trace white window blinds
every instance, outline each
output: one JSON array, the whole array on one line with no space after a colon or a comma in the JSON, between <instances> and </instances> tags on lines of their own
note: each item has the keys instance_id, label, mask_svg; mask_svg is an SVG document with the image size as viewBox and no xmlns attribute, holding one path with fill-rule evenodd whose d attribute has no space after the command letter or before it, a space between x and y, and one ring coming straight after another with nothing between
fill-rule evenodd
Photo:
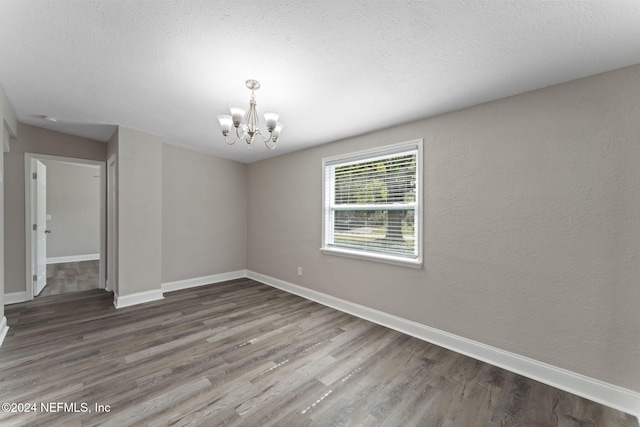
<instances>
[{"instance_id":1,"label":"white window blinds","mask_svg":"<svg viewBox=\"0 0 640 427\"><path fill-rule=\"evenodd\" d=\"M420 199L421 141L408 142L339 158L324 159L324 203L325 209L324 248L368 255L382 259L420 260Z\"/></svg>"}]
</instances>

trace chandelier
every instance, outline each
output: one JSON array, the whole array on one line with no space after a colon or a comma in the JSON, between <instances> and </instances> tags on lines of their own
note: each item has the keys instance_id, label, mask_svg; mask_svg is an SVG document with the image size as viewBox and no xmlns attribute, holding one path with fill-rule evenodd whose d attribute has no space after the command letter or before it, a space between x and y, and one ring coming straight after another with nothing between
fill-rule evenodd
<instances>
[{"instance_id":1,"label":"chandelier","mask_svg":"<svg viewBox=\"0 0 640 427\"><path fill-rule=\"evenodd\" d=\"M277 121L279 117L278 113L271 111L266 111L264 115L267 131L269 135L265 137L265 135L259 128L259 117L256 108L255 91L260 88L260 82L251 79L246 81L246 85L251 91L251 95L248 113L241 104L236 103L228 105L232 116L226 115L217 115L225 140L228 145L234 145L239 139L244 139L250 150L255 137L259 134L268 149L275 149L278 138L282 128L283 124ZM228 137L231 131L232 127L235 127L235 137L233 141L229 141Z\"/></svg>"}]
</instances>

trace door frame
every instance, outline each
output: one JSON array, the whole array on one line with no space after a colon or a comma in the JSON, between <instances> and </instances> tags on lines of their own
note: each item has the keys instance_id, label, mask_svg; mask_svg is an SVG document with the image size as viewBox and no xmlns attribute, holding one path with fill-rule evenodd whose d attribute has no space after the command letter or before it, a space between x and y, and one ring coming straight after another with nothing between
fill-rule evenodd
<instances>
[{"instance_id":1,"label":"door frame","mask_svg":"<svg viewBox=\"0 0 640 427\"><path fill-rule=\"evenodd\" d=\"M32 251L33 241L32 237L33 211L32 207L34 190L34 185L32 177L33 169L36 160L48 160L83 165L98 166L100 171L100 257L99 280L99 288L105 289L105 267L107 263L106 240L106 163L101 161L32 153L25 153L24 175L25 181L25 237L26 299L31 301L34 297L34 284L32 279L34 263L35 261L32 257Z\"/></svg>"},{"instance_id":2,"label":"door frame","mask_svg":"<svg viewBox=\"0 0 640 427\"><path fill-rule=\"evenodd\" d=\"M118 240L117 229L117 211L118 207L117 184L117 158L115 153L107 160L106 173L106 187L107 193L106 198L107 224L107 233L106 237L107 251L106 290L112 292L116 295L118 294L117 269L118 269L117 256L117 244Z\"/></svg>"}]
</instances>

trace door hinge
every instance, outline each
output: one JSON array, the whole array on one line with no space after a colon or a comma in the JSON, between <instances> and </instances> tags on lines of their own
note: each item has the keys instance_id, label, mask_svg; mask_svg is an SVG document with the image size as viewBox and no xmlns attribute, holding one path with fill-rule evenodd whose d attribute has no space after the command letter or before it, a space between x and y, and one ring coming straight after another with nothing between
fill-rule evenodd
<instances>
[{"instance_id":1,"label":"door hinge","mask_svg":"<svg viewBox=\"0 0 640 427\"><path fill-rule=\"evenodd\" d=\"M32 173L32 179L37 179L37 173L33 172L35 173Z\"/></svg>"},{"instance_id":2,"label":"door hinge","mask_svg":"<svg viewBox=\"0 0 640 427\"><path fill-rule=\"evenodd\" d=\"M33 275L33 281L36 282L37 282L38 278L37 275Z\"/></svg>"},{"instance_id":3,"label":"door hinge","mask_svg":"<svg viewBox=\"0 0 640 427\"><path fill-rule=\"evenodd\" d=\"M37 224L33 224L33 227L32 227L34 231L37 231Z\"/></svg>"}]
</instances>

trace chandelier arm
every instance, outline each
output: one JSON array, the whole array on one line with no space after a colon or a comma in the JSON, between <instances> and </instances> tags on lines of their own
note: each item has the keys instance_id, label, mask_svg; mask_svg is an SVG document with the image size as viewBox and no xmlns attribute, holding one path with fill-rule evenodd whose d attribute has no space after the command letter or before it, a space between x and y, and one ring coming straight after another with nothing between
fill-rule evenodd
<instances>
[{"instance_id":1,"label":"chandelier arm","mask_svg":"<svg viewBox=\"0 0 640 427\"><path fill-rule=\"evenodd\" d=\"M224 136L226 144L229 145L233 145L240 139L237 137L231 142L229 142L228 137L228 135L226 135Z\"/></svg>"},{"instance_id":2,"label":"chandelier arm","mask_svg":"<svg viewBox=\"0 0 640 427\"><path fill-rule=\"evenodd\" d=\"M269 143L271 140L272 139L267 139L269 140L264 141L265 145L268 149L273 150L277 147L276 146L277 141L273 141L273 145L271 146L270 147Z\"/></svg>"},{"instance_id":3,"label":"chandelier arm","mask_svg":"<svg viewBox=\"0 0 640 427\"><path fill-rule=\"evenodd\" d=\"M270 131L268 136L265 138L264 134L261 131L260 134L262 137L262 139L265 144L272 140L272 131Z\"/></svg>"},{"instance_id":4,"label":"chandelier arm","mask_svg":"<svg viewBox=\"0 0 640 427\"><path fill-rule=\"evenodd\" d=\"M241 134L237 126L235 129L235 134L236 134L234 139L231 143L228 139L228 132L225 136L224 134L225 141L227 144L228 145L233 145L239 140L244 139L244 132Z\"/></svg>"}]
</instances>

